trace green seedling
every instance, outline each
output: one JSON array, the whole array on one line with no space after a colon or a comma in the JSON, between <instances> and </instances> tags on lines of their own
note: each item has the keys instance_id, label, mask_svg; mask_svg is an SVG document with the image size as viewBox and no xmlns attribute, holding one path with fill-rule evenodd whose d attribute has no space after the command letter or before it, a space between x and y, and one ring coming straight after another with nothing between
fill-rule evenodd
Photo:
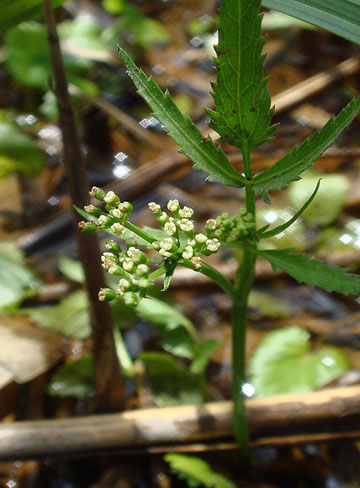
<instances>
[{"instance_id":1,"label":"green seedling","mask_svg":"<svg viewBox=\"0 0 360 488\"><path fill-rule=\"evenodd\" d=\"M136 307L159 276L164 276L164 290L169 287L175 267L182 266L203 274L215 281L232 300L234 435L243 454L247 453L248 443L243 386L246 382L245 367L245 344L248 315L248 299L255 276L255 264L258 257L269 261L273 269L280 269L300 282L345 294L360 294L360 276L348 273L343 269L327 265L306 255L294 253L292 249L271 250L259 249L258 241L278 235L295 222L315 198L321 182L317 183L311 195L294 216L279 226L256 228L256 197L260 196L270 204L269 192L285 189L293 181L297 180L335 140L360 111L360 98L355 98L335 117L267 170L257 175L253 174L250 153L256 147L270 139L276 128L271 122L274 111L263 72L264 59L262 49L265 41L261 36L260 0L222 0L216 62L217 82L213 85L214 111L207 111L211 118L210 127L220 135L219 144L215 144L211 138L205 138L189 118L182 115L168 92L163 93L154 81L136 66L124 50L120 49L120 55L138 91L185 155L194 162L194 168L206 172L210 181L246 190L246 205L234 216L223 214L207 221L204 229L195 229L193 210L186 206L181 206L177 200L170 200L165 210L152 201L148 207L156 217L161 229L139 228L130 221L132 206L129 202L122 202L114 192L105 192L95 187L90 194L105 204L105 208L88 205L85 210L91 220L80 224L82 230L89 233L105 230L127 243L122 247L112 239L106 243L106 252L102 255L103 266L108 272L119 277L118 288L100 290L99 300L122 299L126 304ZM232 282L205 261L207 257L223 247L242 248L242 257ZM243 172L239 172L232 166L221 147L222 142L239 148L243 157ZM141 250L141 245L152 250L150 254Z\"/></svg>"}]
</instances>

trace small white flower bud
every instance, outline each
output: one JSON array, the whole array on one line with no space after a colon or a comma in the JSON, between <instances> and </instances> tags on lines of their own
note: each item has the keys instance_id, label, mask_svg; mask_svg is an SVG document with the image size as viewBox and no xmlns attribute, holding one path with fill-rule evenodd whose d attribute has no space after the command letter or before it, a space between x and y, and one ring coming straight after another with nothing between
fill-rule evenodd
<instances>
[{"instance_id":1,"label":"small white flower bud","mask_svg":"<svg viewBox=\"0 0 360 488\"><path fill-rule=\"evenodd\" d=\"M120 252L121 250L120 246L113 240L106 240L104 244L104 248L110 251L113 251Z\"/></svg>"},{"instance_id":2,"label":"small white flower bud","mask_svg":"<svg viewBox=\"0 0 360 488\"><path fill-rule=\"evenodd\" d=\"M184 252L182 253L182 257L185 259L191 259L193 256L193 248L190 246L186 246Z\"/></svg>"},{"instance_id":3,"label":"small white flower bud","mask_svg":"<svg viewBox=\"0 0 360 488\"><path fill-rule=\"evenodd\" d=\"M206 223L205 227L210 230L215 230L217 227L217 223L215 219L210 219L206 221Z\"/></svg>"},{"instance_id":4,"label":"small white flower bud","mask_svg":"<svg viewBox=\"0 0 360 488\"><path fill-rule=\"evenodd\" d=\"M168 251L174 246L174 242L172 238L170 237L168 237L161 241L160 242L160 248L166 251Z\"/></svg>"},{"instance_id":5,"label":"small white flower bud","mask_svg":"<svg viewBox=\"0 0 360 488\"><path fill-rule=\"evenodd\" d=\"M112 260L116 259L115 258L115 255L113 253L109 252L104 252L101 257L101 261L104 262L109 259Z\"/></svg>"},{"instance_id":6,"label":"small white flower bud","mask_svg":"<svg viewBox=\"0 0 360 488\"><path fill-rule=\"evenodd\" d=\"M131 258L140 253L140 250L134 247L129 247L129 249L127 251L127 255L130 259Z\"/></svg>"},{"instance_id":7,"label":"small white flower bud","mask_svg":"<svg viewBox=\"0 0 360 488\"><path fill-rule=\"evenodd\" d=\"M126 292L123 297L125 304L129 306L136 306L139 300L137 295L133 292Z\"/></svg>"},{"instance_id":8,"label":"small white flower bud","mask_svg":"<svg viewBox=\"0 0 360 488\"><path fill-rule=\"evenodd\" d=\"M119 280L118 288L120 292L124 293L129 287L130 285L129 281L126 279L123 278Z\"/></svg>"},{"instance_id":9,"label":"small white flower bud","mask_svg":"<svg viewBox=\"0 0 360 488\"><path fill-rule=\"evenodd\" d=\"M94 205L90 204L84 206L84 210L86 213L90 213L91 214L95 211L96 207Z\"/></svg>"},{"instance_id":10,"label":"small white flower bud","mask_svg":"<svg viewBox=\"0 0 360 488\"><path fill-rule=\"evenodd\" d=\"M121 211L118 208L110 210L109 214L114 217L120 219L124 216L123 215Z\"/></svg>"},{"instance_id":11,"label":"small white flower bud","mask_svg":"<svg viewBox=\"0 0 360 488\"><path fill-rule=\"evenodd\" d=\"M179 202L177 199L173 199L175 200L170 200L167 205L168 210L170 210L172 212L176 212L179 208L180 207Z\"/></svg>"},{"instance_id":12,"label":"small white flower bud","mask_svg":"<svg viewBox=\"0 0 360 488\"><path fill-rule=\"evenodd\" d=\"M206 241L206 247L209 251L213 252L217 252L219 250L220 246L220 244L219 240L215 238L216 239L210 239Z\"/></svg>"},{"instance_id":13,"label":"small white flower bud","mask_svg":"<svg viewBox=\"0 0 360 488\"><path fill-rule=\"evenodd\" d=\"M128 257L128 260L124 260L124 262L122 264L123 269L126 271L131 271L133 269L134 265L133 261L131 261Z\"/></svg>"},{"instance_id":14,"label":"small white flower bud","mask_svg":"<svg viewBox=\"0 0 360 488\"><path fill-rule=\"evenodd\" d=\"M137 267L136 274L141 275L139 276L145 275L149 273L149 268L148 266L144 264L141 264Z\"/></svg>"},{"instance_id":15,"label":"small white flower bud","mask_svg":"<svg viewBox=\"0 0 360 488\"><path fill-rule=\"evenodd\" d=\"M160 223L164 223L168 221L169 221L169 217L166 212L162 212L160 216L159 215L158 219Z\"/></svg>"},{"instance_id":16,"label":"small white flower bud","mask_svg":"<svg viewBox=\"0 0 360 488\"><path fill-rule=\"evenodd\" d=\"M113 263L108 269L109 270L107 270L109 274L116 274L116 272L119 268L119 266L118 265Z\"/></svg>"},{"instance_id":17,"label":"small white flower bud","mask_svg":"<svg viewBox=\"0 0 360 488\"><path fill-rule=\"evenodd\" d=\"M117 202L115 201L119 201L119 199L113 191L108 191L104 197L104 201L107 203L111 204Z\"/></svg>"},{"instance_id":18,"label":"small white flower bud","mask_svg":"<svg viewBox=\"0 0 360 488\"><path fill-rule=\"evenodd\" d=\"M159 254L165 257L170 257L171 255L171 253L162 248L159 250Z\"/></svg>"},{"instance_id":19,"label":"small white flower bud","mask_svg":"<svg viewBox=\"0 0 360 488\"><path fill-rule=\"evenodd\" d=\"M131 203L129 202L124 202L119 205L119 207L120 211L126 214L131 214L133 207Z\"/></svg>"},{"instance_id":20,"label":"small white flower bud","mask_svg":"<svg viewBox=\"0 0 360 488\"><path fill-rule=\"evenodd\" d=\"M111 226L111 230L116 236L121 237L125 234L126 230L123 225L122 225L119 223L115 223Z\"/></svg>"},{"instance_id":21,"label":"small white flower bud","mask_svg":"<svg viewBox=\"0 0 360 488\"><path fill-rule=\"evenodd\" d=\"M113 260L108 259L104 259L102 263L102 267L106 270L109 270L114 264Z\"/></svg>"},{"instance_id":22,"label":"small white flower bud","mask_svg":"<svg viewBox=\"0 0 360 488\"><path fill-rule=\"evenodd\" d=\"M160 205L159 205L154 202L150 202L149 201L148 206L150 210L153 214L157 214L161 209Z\"/></svg>"},{"instance_id":23,"label":"small white flower bud","mask_svg":"<svg viewBox=\"0 0 360 488\"><path fill-rule=\"evenodd\" d=\"M179 216L182 218L186 218L188 219L192 217L194 213L194 211L192 208L185 206L183 208L179 210Z\"/></svg>"},{"instance_id":24,"label":"small white flower bud","mask_svg":"<svg viewBox=\"0 0 360 488\"><path fill-rule=\"evenodd\" d=\"M186 243L187 246L195 247L197 242L196 241L195 239L188 239Z\"/></svg>"},{"instance_id":25,"label":"small white flower bud","mask_svg":"<svg viewBox=\"0 0 360 488\"><path fill-rule=\"evenodd\" d=\"M171 236L175 234L177 230L176 226L174 222L167 222L164 227L164 232L169 236Z\"/></svg>"},{"instance_id":26,"label":"small white flower bud","mask_svg":"<svg viewBox=\"0 0 360 488\"><path fill-rule=\"evenodd\" d=\"M151 283L148 279L144 278L141 278L137 280L137 285L141 288L145 289L149 287Z\"/></svg>"},{"instance_id":27,"label":"small white flower bud","mask_svg":"<svg viewBox=\"0 0 360 488\"><path fill-rule=\"evenodd\" d=\"M205 234L199 233L196 235L195 236L195 240L199 243L205 243L208 239L208 238Z\"/></svg>"},{"instance_id":28,"label":"small white flower bud","mask_svg":"<svg viewBox=\"0 0 360 488\"><path fill-rule=\"evenodd\" d=\"M193 257L191 260L191 261L194 266L196 270L200 270L202 265L202 259L199 257Z\"/></svg>"},{"instance_id":29,"label":"small white flower bud","mask_svg":"<svg viewBox=\"0 0 360 488\"><path fill-rule=\"evenodd\" d=\"M108 222L108 217L104 215L100 215L97 222L100 226L105 226Z\"/></svg>"},{"instance_id":30,"label":"small white flower bud","mask_svg":"<svg viewBox=\"0 0 360 488\"><path fill-rule=\"evenodd\" d=\"M180 229L185 232L188 232L193 230L194 229L194 225L192 221L191 221L186 218L182 218L182 219L180 222Z\"/></svg>"}]
</instances>

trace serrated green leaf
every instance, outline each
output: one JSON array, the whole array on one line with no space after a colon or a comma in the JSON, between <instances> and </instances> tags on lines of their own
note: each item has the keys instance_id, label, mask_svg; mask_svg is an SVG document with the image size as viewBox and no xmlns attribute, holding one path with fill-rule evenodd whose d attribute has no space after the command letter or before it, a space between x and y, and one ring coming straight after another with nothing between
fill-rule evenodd
<instances>
[{"instance_id":1,"label":"serrated green leaf","mask_svg":"<svg viewBox=\"0 0 360 488\"><path fill-rule=\"evenodd\" d=\"M347 273L346 269L324 264L321 260L311 259L308 255L290 253L292 252L288 249L282 250L270 250L258 251L258 255L268 260L274 270L279 268L291 276L300 283L304 283L311 286L317 286L322 288L329 292L335 291L346 295L351 294L357 295L360 294L360 275Z\"/></svg>"},{"instance_id":2,"label":"serrated green leaf","mask_svg":"<svg viewBox=\"0 0 360 488\"><path fill-rule=\"evenodd\" d=\"M148 352L140 354L139 358L145 365L155 402L158 407L162 407L189 404L201 404L203 400L199 379L191 374L186 368L177 363L175 359L166 354L158 352Z\"/></svg>"},{"instance_id":3,"label":"serrated green leaf","mask_svg":"<svg viewBox=\"0 0 360 488\"><path fill-rule=\"evenodd\" d=\"M278 235L283 232L294 223L295 223L301 215L311 203L315 197L319 189L321 178L317 183L315 189L305 203L300 209L293 217L283 224L276 227L268 231L264 231L257 236L261 239L268 238Z\"/></svg>"},{"instance_id":4,"label":"serrated green leaf","mask_svg":"<svg viewBox=\"0 0 360 488\"><path fill-rule=\"evenodd\" d=\"M358 0L267 0L263 0L262 4L267 7L284 13L322 28L339 36L349 40L360 45L360 5Z\"/></svg>"},{"instance_id":5,"label":"serrated green leaf","mask_svg":"<svg viewBox=\"0 0 360 488\"><path fill-rule=\"evenodd\" d=\"M132 79L139 93L149 105L153 112L155 117L160 121L173 139L179 146L181 152L191 159L194 163L194 168L205 172L210 175L210 180L219 183L230 186L240 187L244 186L245 181L244 177L233 168L222 149L216 146L210 138L204 139L201 133L188 117L183 116L168 92L163 93L153 79L147 77L143 71L138 68L124 50L120 48L120 55L127 68L127 72Z\"/></svg>"},{"instance_id":6,"label":"serrated green leaf","mask_svg":"<svg viewBox=\"0 0 360 488\"><path fill-rule=\"evenodd\" d=\"M23 21L33 19L41 16L43 12L42 0L1 0L0 19L0 33L4 32ZM67 0L51 0L51 3L54 8L58 7Z\"/></svg>"},{"instance_id":7,"label":"serrated green leaf","mask_svg":"<svg viewBox=\"0 0 360 488\"><path fill-rule=\"evenodd\" d=\"M171 471L187 482L189 486L194 488L204 486L207 488L236 488L235 484L227 478L220 474L213 471L209 464L205 461L199 458L182 454L174 453L169 453L164 456L164 460L170 464Z\"/></svg>"},{"instance_id":8,"label":"serrated green leaf","mask_svg":"<svg viewBox=\"0 0 360 488\"><path fill-rule=\"evenodd\" d=\"M275 163L272 167L255 177L252 182L256 193L266 195L269 191L287 188L290 182L298 180L301 173L315 162L318 157L328 148L332 145L341 132L346 128L360 111L360 96L350 102L336 117L332 117L325 125L322 129L317 130L312 136L296 147L282 159Z\"/></svg>"},{"instance_id":9,"label":"serrated green leaf","mask_svg":"<svg viewBox=\"0 0 360 488\"><path fill-rule=\"evenodd\" d=\"M333 380L348 370L350 366L347 356L339 349L332 347L324 347L314 351L310 351L310 334L305 330L295 325L271 332L262 340L255 350L250 362L250 381L255 389L255 396L260 397L288 393L301 393L314 390Z\"/></svg>"},{"instance_id":10,"label":"serrated green leaf","mask_svg":"<svg viewBox=\"0 0 360 488\"><path fill-rule=\"evenodd\" d=\"M83 356L82 358L59 367L52 377L48 386L47 391L49 395L59 397L66 397L71 396L79 399L83 399L95 392L94 374L93 365L93 360L91 356Z\"/></svg>"},{"instance_id":11,"label":"serrated green leaf","mask_svg":"<svg viewBox=\"0 0 360 488\"><path fill-rule=\"evenodd\" d=\"M215 61L217 70L217 82L213 84L213 91L212 95L215 101L216 111L208 111L212 121L209 125L221 136L221 141L241 148L245 146L251 149L269 140L276 127L270 125L274 110L270 108L271 101L267 86L267 80L263 78L263 72L264 56L262 56L262 50L265 40L261 36L261 18L259 11L261 0L222 0L221 5L220 16L219 41L216 51L218 56Z\"/></svg>"}]
</instances>

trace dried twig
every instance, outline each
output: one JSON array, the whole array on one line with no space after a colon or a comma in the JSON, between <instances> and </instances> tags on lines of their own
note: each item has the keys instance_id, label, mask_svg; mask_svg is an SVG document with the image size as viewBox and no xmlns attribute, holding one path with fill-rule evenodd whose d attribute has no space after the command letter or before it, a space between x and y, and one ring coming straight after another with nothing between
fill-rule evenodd
<instances>
[{"instance_id":1,"label":"dried twig","mask_svg":"<svg viewBox=\"0 0 360 488\"><path fill-rule=\"evenodd\" d=\"M100 303L97 296L100 287L104 287L105 283L100 262L99 249L95 236L87 236L75 230L80 259L85 270L86 284L89 296L93 343L96 386L99 399L104 406L119 407L123 402L123 385L115 350L112 330L113 326L110 308L108 304ZM62 55L60 49L52 7L49 0L43 0L48 41L50 49L55 81L55 92L59 109L59 121L62 133L64 150L63 157L70 194L73 205L81 207L88 198L88 187L80 144L77 134L74 116L70 100ZM77 227L79 216L74 208L72 213L74 226Z\"/></svg>"},{"instance_id":2,"label":"dried twig","mask_svg":"<svg viewBox=\"0 0 360 488\"><path fill-rule=\"evenodd\" d=\"M123 413L54 420L31 421L9 423L0 425L0 460L47 457L52 456L97 453L126 448L126 452L146 446L154 447L174 444L218 442L232 436L232 402L219 402L195 406L187 406L129 411ZM344 431L350 433L360 430L360 386L354 386L301 394L290 394L260 399L251 399L247 401L247 413L254 446L264 444L276 444L280 445L303 442L330 440L329 431L333 433L332 438L336 437L335 432L341 432L340 438L345 437Z\"/></svg>"}]
</instances>

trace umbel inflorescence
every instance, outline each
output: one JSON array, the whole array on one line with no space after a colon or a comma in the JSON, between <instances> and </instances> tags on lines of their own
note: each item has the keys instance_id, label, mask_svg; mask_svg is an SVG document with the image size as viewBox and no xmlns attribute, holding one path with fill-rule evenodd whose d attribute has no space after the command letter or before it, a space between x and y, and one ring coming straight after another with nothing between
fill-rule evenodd
<instances>
[{"instance_id":1,"label":"umbel inflorescence","mask_svg":"<svg viewBox=\"0 0 360 488\"><path fill-rule=\"evenodd\" d=\"M206 223L203 232L198 232L195 228L193 220L194 210L186 205L182 207L176 199L169 201L165 212L156 202L150 202L148 206L160 225L162 232L150 228L140 229L129 221L133 208L130 202L121 202L120 198L112 191L106 193L101 188L93 187L89 195L104 203L104 208L93 205L86 205L84 209L90 220L79 222L79 228L86 233L92 233L103 230L122 240L126 244L122 247L112 239L105 242L104 246L106 250L101 257L103 268L109 273L121 277L116 289L107 288L100 290L98 299L110 301L120 296L127 305L135 306L141 298L145 297L149 288L154 284L155 279L165 273L170 279L177 265L182 265L199 272L203 266L203 258L219 251L221 245L229 245L240 240L253 238L255 234L255 223L251 214L243 209L233 218L224 213L215 219L209 219ZM144 246L158 253L158 258L154 259L153 253L146 253L138 247ZM154 272L153 267L157 267Z\"/></svg>"}]
</instances>

